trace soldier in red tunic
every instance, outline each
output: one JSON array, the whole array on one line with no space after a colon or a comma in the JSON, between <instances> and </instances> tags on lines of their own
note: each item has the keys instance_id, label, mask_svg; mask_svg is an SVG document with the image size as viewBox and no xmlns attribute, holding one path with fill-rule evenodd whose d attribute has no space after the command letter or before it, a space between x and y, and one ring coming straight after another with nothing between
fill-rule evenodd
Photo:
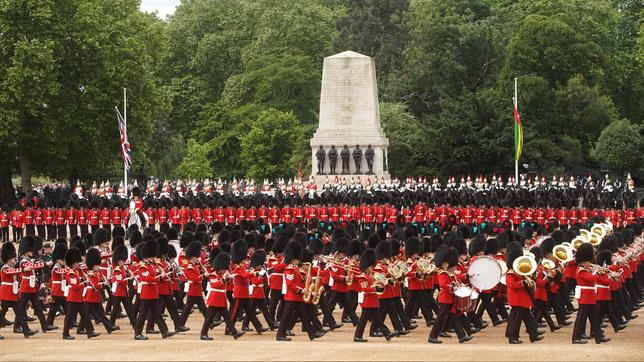
<instances>
[{"instance_id":1,"label":"soldier in red tunic","mask_svg":"<svg viewBox=\"0 0 644 362\"><path fill-rule=\"evenodd\" d=\"M93 315L96 320L100 320L105 328L108 334L110 334L114 331L120 329L120 328L113 325L106 316L102 303L101 289L105 284L105 279L100 269L101 261L101 252L96 248L92 248L87 251L86 258L86 264L89 271L86 273L87 279L83 291L83 300L90 314Z\"/></svg>"},{"instance_id":2,"label":"soldier in red tunic","mask_svg":"<svg viewBox=\"0 0 644 362\"><path fill-rule=\"evenodd\" d=\"M181 315L180 324L181 326L185 325L188 317L191 312L194 305L197 305L204 318L207 316L207 310L203 299L202 282L207 273L199 260L201 253L201 243L198 241L192 241L185 249L185 256L189 263L183 268L186 279L186 282L184 290L187 297L186 303Z\"/></svg>"},{"instance_id":3,"label":"soldier in red tunic","mask_svg":"<svg viewBox=\"0 0 644 362\"><path fill-rule=\"evenodd\" d=\"M251 308L251 303L249 289L250 279L263 274L262 272L257 272L249 269L248 258L248 247L245 240L241 239L232 244L231 255L231 259L234 266L233 273L233 296L235 300L235 304L231 309L231 319L234 325L237 318L243 311L246 315L250 319L258 334L268 331L268 328L263 327L255 315L255 310Z\"/></svg>"},{"instance_id":4,"label":"soldier in red tunic","mask_svg":"<svg viewBox=\"0 0 644 362\"><path fill-rule=\"evenodd\" d=\"M230 263L230 257L228 253L224 252L215 253L219 250L212 250L209 256L209 262L212 269L208 276L208 283L207 288L206 303L208 307L207 314L201 329L200 340L211 340L214 339L207 334L216 315L222 316L228 331L232 334L234 339L241 337L245 332L238 332L231 320L227 307L226 284L230 283L231 276L228 270Z\"/></svg>"},{"instance_id":5,"label":"soldier in red tunic","mask_svg":"<svg viewBox=\"0 0 644 362\"><path fill-rule=\"evenodd\" d=\"M65 310L67 309L67 305L63 288L64 281L68 270L65 265L64 259L67 248L66 243L56 243L52 255L52 260L54 264L51 271L50 285L51 295L53 300L53 304L50 304L47 319L48 326L52 326L54 324L54 320L61 307Z\"/></svg>"},{"instance_id":6,"label":"soldier in red tunic","mask_svg":"<svg viewBox=\"0 0 644 362\"><path fill-rule=\"evenodd\" d=\"M360 288L360 293L358 299L362 312L358 322L354 336L354 342L368 342L363 337L364 330L368 321L377 329L380 330L387 341L396 336L397 332L391 332L383 322L378 313L378 302L377 293L383 290L384 285L376 283L373 273L373 269L376 263L376 259L375 250L371 249L367 249L360 257L359 268L362 273L357 276L357 282Z\"/></svg>"},{"instance_id":7,"label":"soldier in red tunic","mask_svg":"<svg viewBox=\"0 0 644 362\"><path fill-rule=\"evenodd\" d=\"M25 338L35 335L38 331L31 331L27 323L27 315L22 303L19 302L19 280L21 272L20 268L16 268L17 264L17 257L15 248L13 243L3 243L0 258L3 264L0 270L0 303L3 310L13 309L15 317L14 323L20 328Z\"/></svg>"},{"instance_id":8,"label":"soldier in red tunic","mask_svg":"<svg viewBox=\"0 0 644 362\"><path fill-rule=\"evenodd\" d=\"M35 236L30 235L23 238L20 242L18 252L21 258L19 265L22 272L20 286L20 301L26 311L29 302L40 322L43 333L57 328L48 326L43 310L43 307L38 294L40 286L37 282L36 271L43 269L46 264L42 261L36 260L35 257L40 247L38 242Z\"/></svg>"},{"instance_id":9,"label":"soldier in red tunic","mask_svg":"<svg viewBox=\"0 0 644 362\"><path fill-rule=\"evenodd\" d=\"M610 341L610 338L604 336L597 315L597 311L595 307L597 296L596 288L597 276L595 273L595 269L592 263L594 250L590 243L583 243L578 249L576 253L575 258L577 265L577 285L575 291L575 298L578 299L578 311L574 325L572 340L572 344L586 344L586 340L582 339L582 334L584 334L587 320L590 322L593 335L597 344Z\"/></svg>"},{"instance_id":10,"label":"soldier in red tunic","mask_svg":"<svg viewBox=\"0 0 644 362\"><path fill-rule=\"evenodd\" d=\"M114 248L112 256L112 271L110 281L112 295L113 299L112 306L112 310L110 318L110 323L114 324L118 316L121 312L121 304L125 310L125 311L131 325L134 328L136 320L136 316L131 301L128 297L128 280L132 280L133 276L125 264L128 258L128 251L126 245L119 245Z\"/></svg>"},{"instance_id":11,"label":"soldier in red tunic","mask_svg":"<svg viewBox=\"0 0 644 362\"><path fill-rule=\"evenodd\" d=\"M83 272L81 268L82 257L80 252L77 248L73 247L65 253L65 260L68 270L67 274L65 278L66 284L66 289L67 307L63 330L63 339L68 340L72 340L76 338L68 334L74 320L75 321L80 312L80 317L79 330L81 323L85 331L88 339L96 337L101 334L96 332L95 333L87 308L83 302L83 296L84 282L82 279Z\"/></svg>"}]
</instances>

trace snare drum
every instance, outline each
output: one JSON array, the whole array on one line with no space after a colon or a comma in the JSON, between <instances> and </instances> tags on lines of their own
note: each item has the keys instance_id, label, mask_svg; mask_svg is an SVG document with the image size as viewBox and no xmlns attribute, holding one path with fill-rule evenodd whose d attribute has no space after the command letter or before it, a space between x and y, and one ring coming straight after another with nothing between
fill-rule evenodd
<instances>
[{"instance_id":1,"label":"snare drum","mask_svg":"<svg viewBox=\"0 0 644 362\"><path fill-rule=\"evenodd\" d=\"M463 312L468 312L471 307L471 299L472 291L470 287L464 286L459 286L454 291L454 303L456 310Z\"/></svg>"}]
</instances>

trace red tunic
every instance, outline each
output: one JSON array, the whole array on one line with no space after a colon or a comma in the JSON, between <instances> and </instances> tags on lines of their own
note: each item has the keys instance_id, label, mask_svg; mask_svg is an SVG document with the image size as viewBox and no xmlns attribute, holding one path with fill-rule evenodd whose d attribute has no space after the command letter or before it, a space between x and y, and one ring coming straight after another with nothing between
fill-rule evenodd
<instances>
[{"instance_id":1,"label":"red tunic","mask_svg":"<svg viewBox=\"0 0 644 362\"><path fill-rule=\"evenodd\" d=\"M374 287L373 286L374 280L373 276L369 274L361 273L357 278L357 283L360 288L360 292L362 295L362 301L359 306L364 309L367 308L379 308L378 296Z\"/></svg>"},{"instance_id":2,"label":"red tunic","mask_svg":"<svg viewBox=\"0 0 644 362\"><path fill-rule=\"evenodd\" d=\"M255 276L255 273L247 270L248 266L244 261L234 267L233 272L233 295L235 299L245 299L249 298L249 290L250 278Z\"/></svg>"},{"instance_id":3,"label":"red tunic","mask_svg":"<svg viewBox=\"0 0 644 362\"><path fill-rule=\"evenodd\" d=\"M226 286L227 282L223 277L224 273L213 273L209 275L208 281L206 302L208 306L212 307L227 308Z\"/></svg>"},{"instance_id":4,"label":"red tunic","mask_svg":"<svg viewBox=\"0 0 644 362\"><path fill-rule=\"evenodd\" d=\"M140 291L140 299L158 299L158 285L157 287L158 279L156 273L156 266L150 263L146 262L140 262L137 272L138 278L138 291Z\"/></svg>"},{"instance_id":5,"label":"red tunic","mask_svg":"<svg viewBox=\"0 0 644 362\"><path fill-rule=\"evenodd\" d=\"M348 291L348 286L346 283L346 278L347 274L345 269L334 264L333 264L331 268L331 276L332 282L330 281L331 290L344 293ZM341 262L344 263L344 261Z\"/></svg>"},{"instance_id":6,"label":"red tunic","mask_svg":"<svg viewBox=\"0 0 644 362\"><path fill-rule=\"evenodd\" d=\"M596 289L595 285L597 280L597 276L587 270L582 266L578 266L576 275L578 292L576 291L575 296L578 297L578 304L588 304L592 305L596 303L597 297Z\"/></svg>"},{"instance_id":7,"label":"red tunic","mask_svg":"<svg viewBox=\"0 0 644 362\"><path fill-rule=\"evenodd\" d=\"M21 273L20 269L11 267L7 264L4 264L0 270L0 301L9 301L16 302L20 299L19 292L16 287L19 285L18 279ZM14 294L14 289L16 291Z\"/></svg>"},{"instance_id":8,"label":"red tunic","mask_svg":"<svg viewBox=\"0 0 644 362\"><path fill-rule=\"evenodd\" d=\"M118 297L128 297L127 282L127 272L123 269L125 267L117 266L113 267L111 279L111 288L113 296Z\"/></svg>"},{"instance_id":9,"label":"red tunic","mask_svg":"<svg viewBox=\"0 0 644 362\"><path fill-rule=\"evenodd\" d=\"M82 303L83 301L82 295L84 286L83 287L82 281L80 277L80 271L74 269L70 269L66 276L66 283L68 290L67 301L70 302Z\"/></svg>"},{"instance_id":10,"label":"red tunic","mask_svg":"<svg viewBox=\"0 0 644 362\"><path fill-rule=\"evenodd\" d=\"M202 284L203 276L201 273L201 268L193 265L192 263L189 263L185 269L186 282L187 288L187 296L200 297L202 296Z\"/></svg>"},{"instance_id":11,"label":"red tunic","mask_svg":"<svg viewBox=\"0 0 644 362\"><path fill-rule=\"evenodd\" d=\"M83 291L83 301L90 303L102 303L101 291L100 293L101 287L100 283L102 279L101 273L96 271L91 272L87 273L87 281Z\"/></svg>"},{"instance_id":12,"label":"red tunic","mask_svg":"<svg viewBox=\"0 0 644 362\"><path fill-rule=\"evenodd\" d=\"M598 274L597 277L596 283L597 301L611 301L610 277L606 274Z\"/></svg>"},{"instance_id":13,"label":"red tunic","mask_svg":"<svg viewBox=\"0 0 644 362\"><path fill-rule=\"evenodd\" d=\"M295 302L303 302L303 296L302 291L305 286L305 276L301 273L300 269L296 266L290 264L285 268L284 275L286 287L286 293L284 297L284 301Z\"/></svg>"},{"instance_id":14,"label":"red tunic","mask_svg":"<svg viewBox=\"0 0 644 362\"><path fill-rule=\"evenodd\" d=\"M43 268L45 264L41 261L34 262L33 260L27 258L20 261L20 267L22 271L20 286L20 293L38 293L40 287L36 279L35 271Z\"/></svg>"},{"instance_id":15,"label":"red tunic","mask_svg":"<svg viewBox=\"0 0 644 362\"><path fill-rule=\"evenodd\" d=\"M63 286L63 282L67 273L68 273L69 269L63 265L55 264L52 269L50 282L51 294L54 297L64 297L64 292L62 288Z\"/></svg>"},{"instance_id":16,"label":"red tunic","mask_svg":"<svg viewBox=\"0 0 644 362\"><path fill-rule=\"evenodd\" d=\"M286 266L283 262L283 257L279 255L272 257L268 260L267 267L272 270L269 279L269 289L281 291L282 289L283 277L283 273Z\"/></svg>"},{"instance_id":17,"label":"red tunic","mask_svg":"<svg viewBox=\"0 0 644 362\"><path fill-rule=\"evenodd\" d=\"M439 289L438 298L438 302L442 304L453 304L454 302L453 281L449 273L443 270L438 270L438 281Z\"/></svg>"},{"instance_id":18,"label":"red tunic","mask_svg":"<svg viewBox=\"0 0 644 362\"><path fill-rule=\"evenodd\" d=\"M527 289L523 283L524 279L522 276L510 269L506 274L506 282L507 290L508 304L513 307L519 307L532 308L532 301L529 294Z\"/></svg>"}]
</instances>

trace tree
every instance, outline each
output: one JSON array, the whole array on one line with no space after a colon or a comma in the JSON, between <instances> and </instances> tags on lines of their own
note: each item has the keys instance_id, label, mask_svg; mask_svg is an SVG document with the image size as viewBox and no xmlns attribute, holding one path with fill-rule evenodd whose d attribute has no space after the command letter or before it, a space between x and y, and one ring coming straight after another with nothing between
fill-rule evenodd
<instances>
[{"instance_id":1,"label":"tree","mask_svg":"<svg viewBox=\"0 0 644 362\"><path fill-rule=\"evenodd\" d=\"M298 134L298 122L294 115L273 109L267 109L259 114L258 118L253 122L249 132L242 136L241 143L241 158L246 168L248 176L255 179L286 177L293 174L288 166Z\"/></svg>"},{"instance_id":2,"label":"tree","mask_svg":"<svg viewBox=\"0 0 644 362\"><path fill-rule=\"evenodd\" d=\"M4 156L11 160L18 160L24 191L31 193L31 175L38 174L61 179L69 177L87 177L120 170L119 147L114 108L122 97L122 88L129 88L131 97L128 106L128 131L136 163L147 159L147 142L150 132L150 120L156 109L159 101L158 87L154 79L154 70L161 58L159 54L163 27L157 17L140 13L137 3L112 0L98 2L87 0L76 0L61 4L55 1L47 0L26 3L22 1L3 0L0 7L0 106L0 142L7 151Z\"/></svg>"},{"instance_id":3,"label":"tree","mask_svg":"<svg viewBox=\"0 0 644 362\"><path fill-rule=\"evenodd\" d=\"M644 166L644 140L641 134L641 126L636 125L626 120L619 120L613 122L604 129L598 139L595 149L595 156L601 161L605 162L607 166L616 171L633 173L635 178L639 178L643 176Z\"/></svg>"},{"instance_id":4,"label":"tree","mask_svg":"<svg viewBox=\"0 0 644 362\"><path fill-rule=\"evenodd\" d=\"M412 175L424 174L423 170L427 171L432 168L423 155L428 146L428 142L423 124L412 114L407 111L407 105L400 103L382 103L380 106L380 113L382 126L385 133L389 139L388 156L388 160L389 170L391 174L401 177Z\"/></svg>"},{"instance_id":5,"label":"tree","mask_svg":"<svg viewBox=\"0 0 644 362\"><path fill-rule=\"evenodd\" d=\"M185 155L178 167L177 167L172 176L185 179L201 179L213 176L213 171L209 165L208 154L209 153L208 146L200 144L192 138L188 142Z\"/></svg>"}]
</instances>

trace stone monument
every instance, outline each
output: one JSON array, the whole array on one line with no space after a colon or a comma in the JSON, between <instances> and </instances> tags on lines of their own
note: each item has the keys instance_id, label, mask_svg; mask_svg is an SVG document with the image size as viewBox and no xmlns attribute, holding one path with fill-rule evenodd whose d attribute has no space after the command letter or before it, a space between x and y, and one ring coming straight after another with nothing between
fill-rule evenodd
<instances>
[{"instance_id":1,"label":"stone monument","mask_svg":"<svg viewBox=\"0 0 644 362\"><path fill-rule=\"evenodd\" d=\"M359 176L364 184L369 176L373 183L375 178L389 178L387 162L387 150L389 142L380 125L378 97L375 64L372 58L352 51L348 51L324 58L321 88L319 126L310 142L312 154L312 173L318 185L323 184L326 176L332 180L336 175L345 176L348 181L353 177ZM348 162L346 174L334 166L338 155L345 145L349 145L351 153L351 162ZM327 154L332 153L329 162L321 162L320 145ZM318 166L323 167L319 173ZM333 148L333 152L328 152Z\"/></svg>"}]
</instances>

